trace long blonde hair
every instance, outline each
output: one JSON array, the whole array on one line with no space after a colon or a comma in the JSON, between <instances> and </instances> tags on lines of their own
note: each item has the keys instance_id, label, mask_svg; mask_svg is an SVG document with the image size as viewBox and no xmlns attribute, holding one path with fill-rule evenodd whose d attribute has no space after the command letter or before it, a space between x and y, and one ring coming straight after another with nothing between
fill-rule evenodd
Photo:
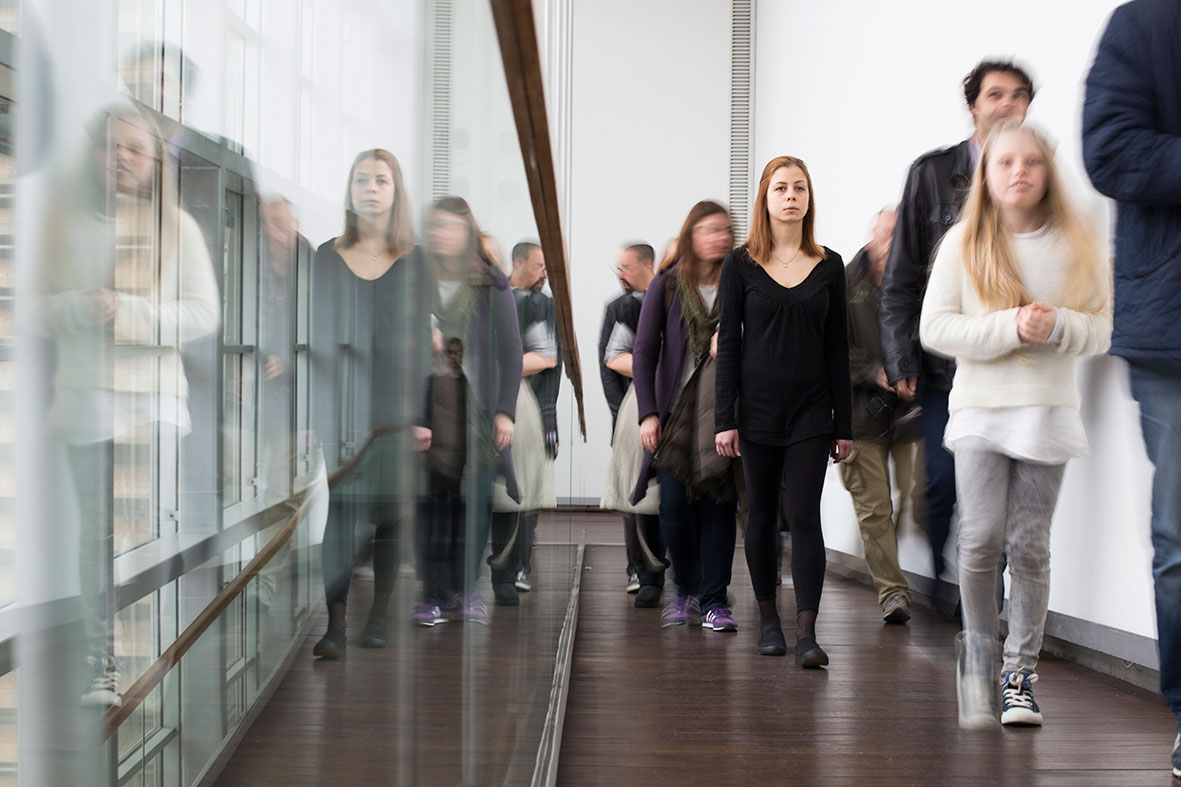
<instances>
[{"instance_id":1,"label":"long blonde hair","mask_svg":"<svg viewBox=\"0 0 1181 787\"><path fill-rule=\"evenodd\" d=\"M1032 127L1011 122L994 129L984 143L960 220L963 230L961 250L965 272L981 302L996 311L1027 305L1033 300L1019 274L1009 231L1003 226L999 206L992 200L986 180L987 171L996 142L1002 134L1023 133L1034 139L1044 159L1047 171L1046 190L1041 203L1046 212L1047 223L1063 235L1070 250L1072 268L1067 274L1065 296L1061 305L1077 310L1098 313L1106 306L1106 295L1096 304L1095 293L1107 291L1103 284L1106 274L1095 238L1081 223L1065 196L1051 146L1044 136Z\"/></svg>"},{"instance_id":2,"label":"long blonde hair","mask_svg":"<svg viewBox=\"0 0 1181 787\"><path fill-rule=\"evenodd\" d=\"M79 216L111 212L116 191L109 174L99 171L96 155L104 150L111 156L116 146L114 134L118 123L127 123L146 132L152 140L151 156L155 162L151 186L135 196L151 206L153 217L153 246L158 259L177 261L179 253L180 198L176 179L169 164L164 138L159 127L153 119L129 102L120 101L103 106L85 126L86 138L76 164L58 179L53 206L48 213L45 228L44 252L47 263L47 287L56 292L71 290L78 286L71 248L72 241L71 228L75 227ZM114 251L113 238L111 248L103 251Z\"/></svg>"}]
</instances>

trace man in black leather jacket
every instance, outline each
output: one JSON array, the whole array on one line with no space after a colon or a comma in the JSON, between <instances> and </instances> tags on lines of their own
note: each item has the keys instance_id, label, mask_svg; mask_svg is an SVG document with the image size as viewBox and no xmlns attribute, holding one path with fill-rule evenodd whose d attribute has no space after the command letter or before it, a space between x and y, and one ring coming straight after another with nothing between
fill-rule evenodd
<instances>
[{"instance_id":1,"label":"man in black leather jacket","mask_svg":"<svg viewBox=\"0 0 1181 787\"><path fill-rule=\"evenodd\" d=\"M918 340L918 323L933 252L947 230L956 222L970 186L972 175L982 144L993 127L1010 120L1023 120L1035 90L1026 71L1012 62L984 60L963 79L964 95L976 129L971 137L957 145L928 152L914 162L908 174L881 289L880 313L882 353L886 375L903 400L917 399L922 408L928 528L936 579L946 566L943 555L955 502L955 482L953 457L941 446L948 417L948 398L955 366L953 361L924 353Z\"/></svg>"}]
</instances>

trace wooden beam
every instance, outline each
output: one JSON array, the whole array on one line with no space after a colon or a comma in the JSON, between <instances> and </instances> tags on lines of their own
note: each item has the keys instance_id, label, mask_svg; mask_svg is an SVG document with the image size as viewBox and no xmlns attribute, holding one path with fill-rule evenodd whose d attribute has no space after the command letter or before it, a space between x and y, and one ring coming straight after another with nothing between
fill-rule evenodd
<instances>
[{"instance_id":1,"label":"wooden beam","mask_svg":"<svg viewBox=\"0 0 1181 787\"><path fill-rule=\"evenodd\" d=\"M567 377L572 385L577 406L580 431L585 442L586 430L580 359L574 327L570 280L559 207L559 197L546 111L540 53L531 0L490 0L534 213L556 310L559 335Z\"/></svg>"}]
</instances>

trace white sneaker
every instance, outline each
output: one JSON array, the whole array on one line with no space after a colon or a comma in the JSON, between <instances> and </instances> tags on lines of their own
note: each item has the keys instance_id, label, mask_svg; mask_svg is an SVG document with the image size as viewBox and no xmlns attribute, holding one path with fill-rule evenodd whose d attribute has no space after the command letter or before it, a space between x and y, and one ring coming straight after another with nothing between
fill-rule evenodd
<instances>
[{"instance_id":1,"label":"white sneaker","mask_svg":"<svg viewBox=\"0 0 1181 787\"><path fill-rule=\"evenodd\" d=\"M532 588L528 575L524 570L519 570L515 580L515 586L518 591L525 592L529 592Z\"/></svg>"},{"instance_id":2,"label":"white sneaker","mask_svg":"<svg viewBox=\"0 0 1181 787\"><path fill-rule=\"evenodd\" d=\"M120 674L118 660L112 656L99 657L91 656L87 658L93 669L93 676L90 684L81 697L81 704L86 707L94 707L101 708L116 707L122 705L122 698L119 689Z\"/></svg>"},{"instance_id":3,"label":"white sneaker","mask_svg":"<svg viewBox=\"0 0 1181 787\"><path fill-rule=\"evenodd\" d=\"M641 584L637 572L633 572L629 574L628 582L626 586L626 593L635 593L639 591Z\"/></svg>"}]
</instances>

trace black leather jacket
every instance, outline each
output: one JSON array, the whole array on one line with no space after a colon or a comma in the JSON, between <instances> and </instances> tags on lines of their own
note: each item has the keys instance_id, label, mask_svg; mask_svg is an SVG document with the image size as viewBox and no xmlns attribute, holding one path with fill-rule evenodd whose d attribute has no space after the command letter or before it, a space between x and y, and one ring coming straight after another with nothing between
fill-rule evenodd
<instances>
[{"instance_id":1,"label":"black leather jacket","mask_svg":"<svg viewBox=\"0 0 1181 787\"><path fill-rule=\"evenodd\" d=\"M908 377L921 377L924 383L945 390L950 390L955 368L954 361L922 351L918 336L919 319L934 250L948 229L956 222L970 187L972 164L970 142L966 140L957 145L928 152L915 161L909 172L899 209L891 249L881 287L880 320L883 364L891 384Z\"/></svg>"}]
</instances>

